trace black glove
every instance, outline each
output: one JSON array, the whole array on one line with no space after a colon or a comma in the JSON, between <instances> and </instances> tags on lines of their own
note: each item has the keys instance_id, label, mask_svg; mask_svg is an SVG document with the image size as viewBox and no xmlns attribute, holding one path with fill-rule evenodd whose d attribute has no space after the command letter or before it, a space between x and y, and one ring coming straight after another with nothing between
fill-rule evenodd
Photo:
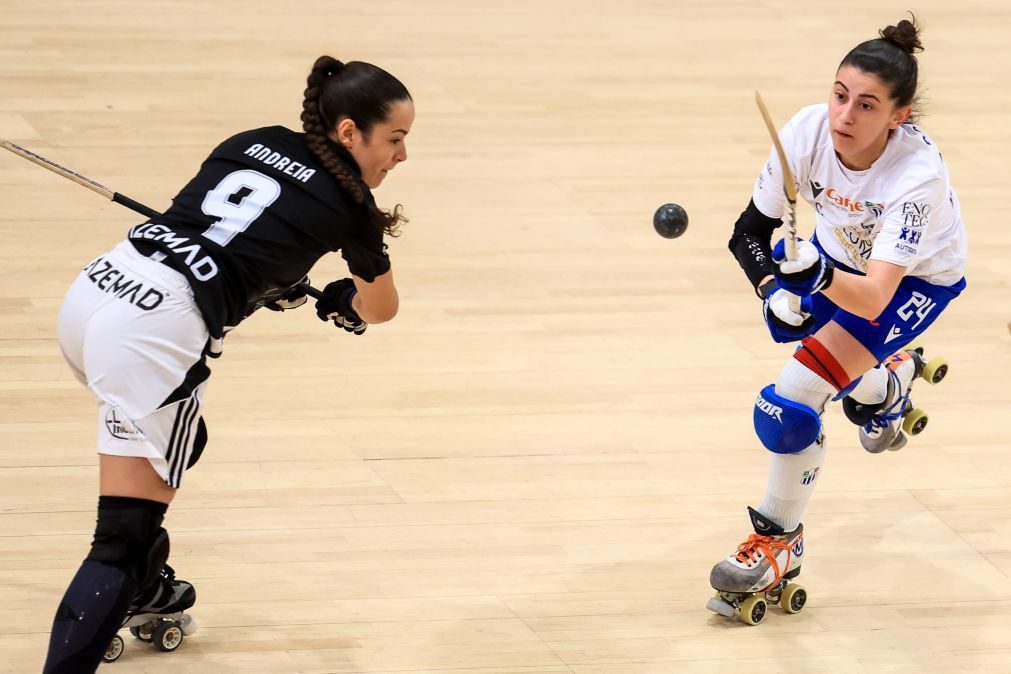
<instances>
[{"instance_id":1,"label":"black glove","mask_svg":"<svg viewBox=\"0 0 1011 674\"><path fill-rule=\"evenodd\" d=\"M306 303L307 299L304 291L297 285L292 286L271 288L264 291L254 299L248 301L243 312L243 320L249 317L256 311L265 307L273 311L282 311L300 306ZM308 275L299 282L308 284Z\"/></svg>"},{"instance_id":2,"label":"black glove","mask_svg":"<svg viewBox=\"0 0 1011 674\"><path fill-rule=\"evenodd\" d=\"M772 338L779 343L787 343L800 340L814 332L815 322L815 317L810 313L812 309L812 301L810 296L801 297L799 313L792 311L789 307L789 293L778 285L777 280L772 280L763 285L760 289L763 300L763 314Z\"/></svg>"},{"instance_id":3,"label":"black glove","mask_svg":"<svg viewBox=\"0 0 1011 674\"><path fill-rule=\"evenodd\" d=\"M346 278L328 284L322 291L322 297L317 300L315 305L317 316L324 321L333 321L335 325L360 336L366 329L367 325L354 310L352 304L353 297L358 293L352 279Z\"/></svg>"},{"instance_id":4,"label":"black glove","mask_svg":"<svg viewBox=\"0 0 1011 674\"><path fill-rule=\"evenodd\" d=\"M304 287L310 283L308 275L297 284L286 290L280 297L263 303L264 308L274 311L283 311L300 307L307 303L308 297L304 289ZM265 297L260 300L268 298Z\"/></svg>"}]
</instances>

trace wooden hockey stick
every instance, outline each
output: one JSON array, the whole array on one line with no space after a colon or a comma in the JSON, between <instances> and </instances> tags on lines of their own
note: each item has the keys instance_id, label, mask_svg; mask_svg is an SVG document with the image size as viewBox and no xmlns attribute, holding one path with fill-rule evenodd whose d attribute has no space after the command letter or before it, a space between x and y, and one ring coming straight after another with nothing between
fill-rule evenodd
<instances>
[{"instance_id":1,"label":"wooden hockey stick","mask_svg":"<svg viewBox=\"0 0 1011 674\"><path fill-rule=\"evenodd\" d=\"M787 260L797 260L797 235L796 214L797 192L796 185L775 127L759 92L755 91L755 96L757 104L767 128L780 161L784 191L787 201L786 217L784 223L786 227L786 233L784 237L784 247ZM789 306L792 311L799 314L800 304L800 297L791 294L789 301Z\"/></svg>"},{"instance_id":2,"label":"wooden hockey stick","mask_svg":"<svg viewBox=\"0 0 1011 674\"><path fill-rule=\"evenodd\" d=\"M159 212L126 196L111 190L93 180L64 167L29 150L6 140L0 140L0 146L21 157L80 185L110 200L149 218L155 218L161 215ZM322 292L305 283L300 282L295 286L317 300L322 297Z\"/></svg>"}]
</instances>

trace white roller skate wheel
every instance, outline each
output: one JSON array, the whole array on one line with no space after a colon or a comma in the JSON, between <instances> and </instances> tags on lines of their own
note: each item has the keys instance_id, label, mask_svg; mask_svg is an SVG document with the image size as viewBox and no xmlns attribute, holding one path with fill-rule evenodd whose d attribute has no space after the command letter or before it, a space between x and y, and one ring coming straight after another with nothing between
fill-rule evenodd
<instances>
[{"instance_id":1,"label":"white roller skate wheel","mask_svg":"<svg viewBox=\"0 0 1011 674\"><path fill-rule=\"evenodd\" d=\"M106 651L102 657L103 662L110 663L116 661L122 654L125 647L123 639L117 634L112 639Z\"/></svg>"},{"instance_id":2,"label":"white roller skate wheel","mask_svg":"<svg viewBox=\"0 0 1011 674\"><path fill-rule=\"evenodd\" d=\"M185 636L190 636L197 632L198 628L198 622L190 615L185 613L180 620L180 626Z\"/></svg>"},{"instance_id":3,"label":"white roller skate wheel","mask_svg":"<svg viewBox=\"0 0 1011 674\"><path fill-rule=\"evenodd\" d=\"M177 649L183 640L184 634L179 624L175 621L162 621L155 629L153 635L153 640L155 647L164 652L171 652Z\"/></svg>"},{"instance_id":4,"label":"white roller skate wheel","mask_svg":"<svg viewBox=\"0 0 1011 674\"><path fill-rule=\"evenodd\" d=\"M734 617L735 611L733 607L721 599L716 597L713 597L708 600L706 607L707 609L725 617L730 618Z\"/></svg>"}]
</instances>

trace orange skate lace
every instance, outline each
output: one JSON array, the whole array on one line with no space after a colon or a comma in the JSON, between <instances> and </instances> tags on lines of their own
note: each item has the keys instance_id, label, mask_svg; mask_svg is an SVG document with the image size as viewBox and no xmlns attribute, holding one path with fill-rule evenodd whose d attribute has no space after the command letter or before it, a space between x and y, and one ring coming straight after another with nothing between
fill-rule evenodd
<instances>
[{"instance_id":1,"label":"orange skate lace","mask_svg":"<svg viewBox=\"0 0 1011 674\"><path fill-rule=\"evenodd\" d=\"M773 537L756 534L752 534L745 542L739 545L735 556L737 560L750 566L759 562L756 552L761 552L770 563L774 572L774 579L764 591L769 589L781 580L782 574L777 558L776 551L787 551L786 568L789 568L789 564L792 553L791 545L784 541L777 540Z\"/></svg>"}]
</instances>

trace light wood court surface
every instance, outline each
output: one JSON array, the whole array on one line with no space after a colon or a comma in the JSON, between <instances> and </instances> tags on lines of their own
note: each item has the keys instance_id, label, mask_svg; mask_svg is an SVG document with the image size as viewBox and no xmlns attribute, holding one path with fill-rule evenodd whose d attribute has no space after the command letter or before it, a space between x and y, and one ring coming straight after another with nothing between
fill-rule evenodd
<instances>
[{"instance_id":1,"label":"light wood court surface","mask_svg":"<svg viewBox=\"0 0 1011 674\"><path fill-rule=\"evenodd\" d=\"M922 124L944 150L972 235L968 289L927 335L926 348L951 360L951 373L941 387L913 390L931 416L930 428L901 452L869 456L836 405L826 415L831 450L806 520L808 609L793 617L776 610L756 629L706 612L709 568L749 532L745 507L762 499L768 461L751 428L755 393L775 378L792 349L769 342L757 302L725 244L771 146L752 95L760 88L779 126L804 104L826 100L836 66L848 49L904 15L905 3L575 1L173 2L3 0L0 16L0 135L156 208L164 208L215 144L234 132L268 124L297 125L306 71L319 53L377 62L402 78L417 99L409 159L377 194L382 205L404 204L412 222L390 247L402 296L401 316L357 339L318 322L311 310L257 316L229 337L211 380L207 415L212 442L169 512L174 567L197 587L200 630L172 655L133 642L109 672L394 672L627 674L681 672L1011 672L1011 338L1011 230L1008 226L1008 5L998 0L914 3L926 27L922 69L928 113ZM55 315L64 291L82 265L120 240L138 217L78 186L3 152L0 171L0 673L40 670L53 611L91 540L97 484L93 401L71 377L55 341ZM651 230L652 210L668 200L683 204L692 220L684 238L664 241ZM345 273L336 256L314 270L316 286ZM800 205L800 230L809 231L813 213Z\"/></svg>"}]
</instances>

